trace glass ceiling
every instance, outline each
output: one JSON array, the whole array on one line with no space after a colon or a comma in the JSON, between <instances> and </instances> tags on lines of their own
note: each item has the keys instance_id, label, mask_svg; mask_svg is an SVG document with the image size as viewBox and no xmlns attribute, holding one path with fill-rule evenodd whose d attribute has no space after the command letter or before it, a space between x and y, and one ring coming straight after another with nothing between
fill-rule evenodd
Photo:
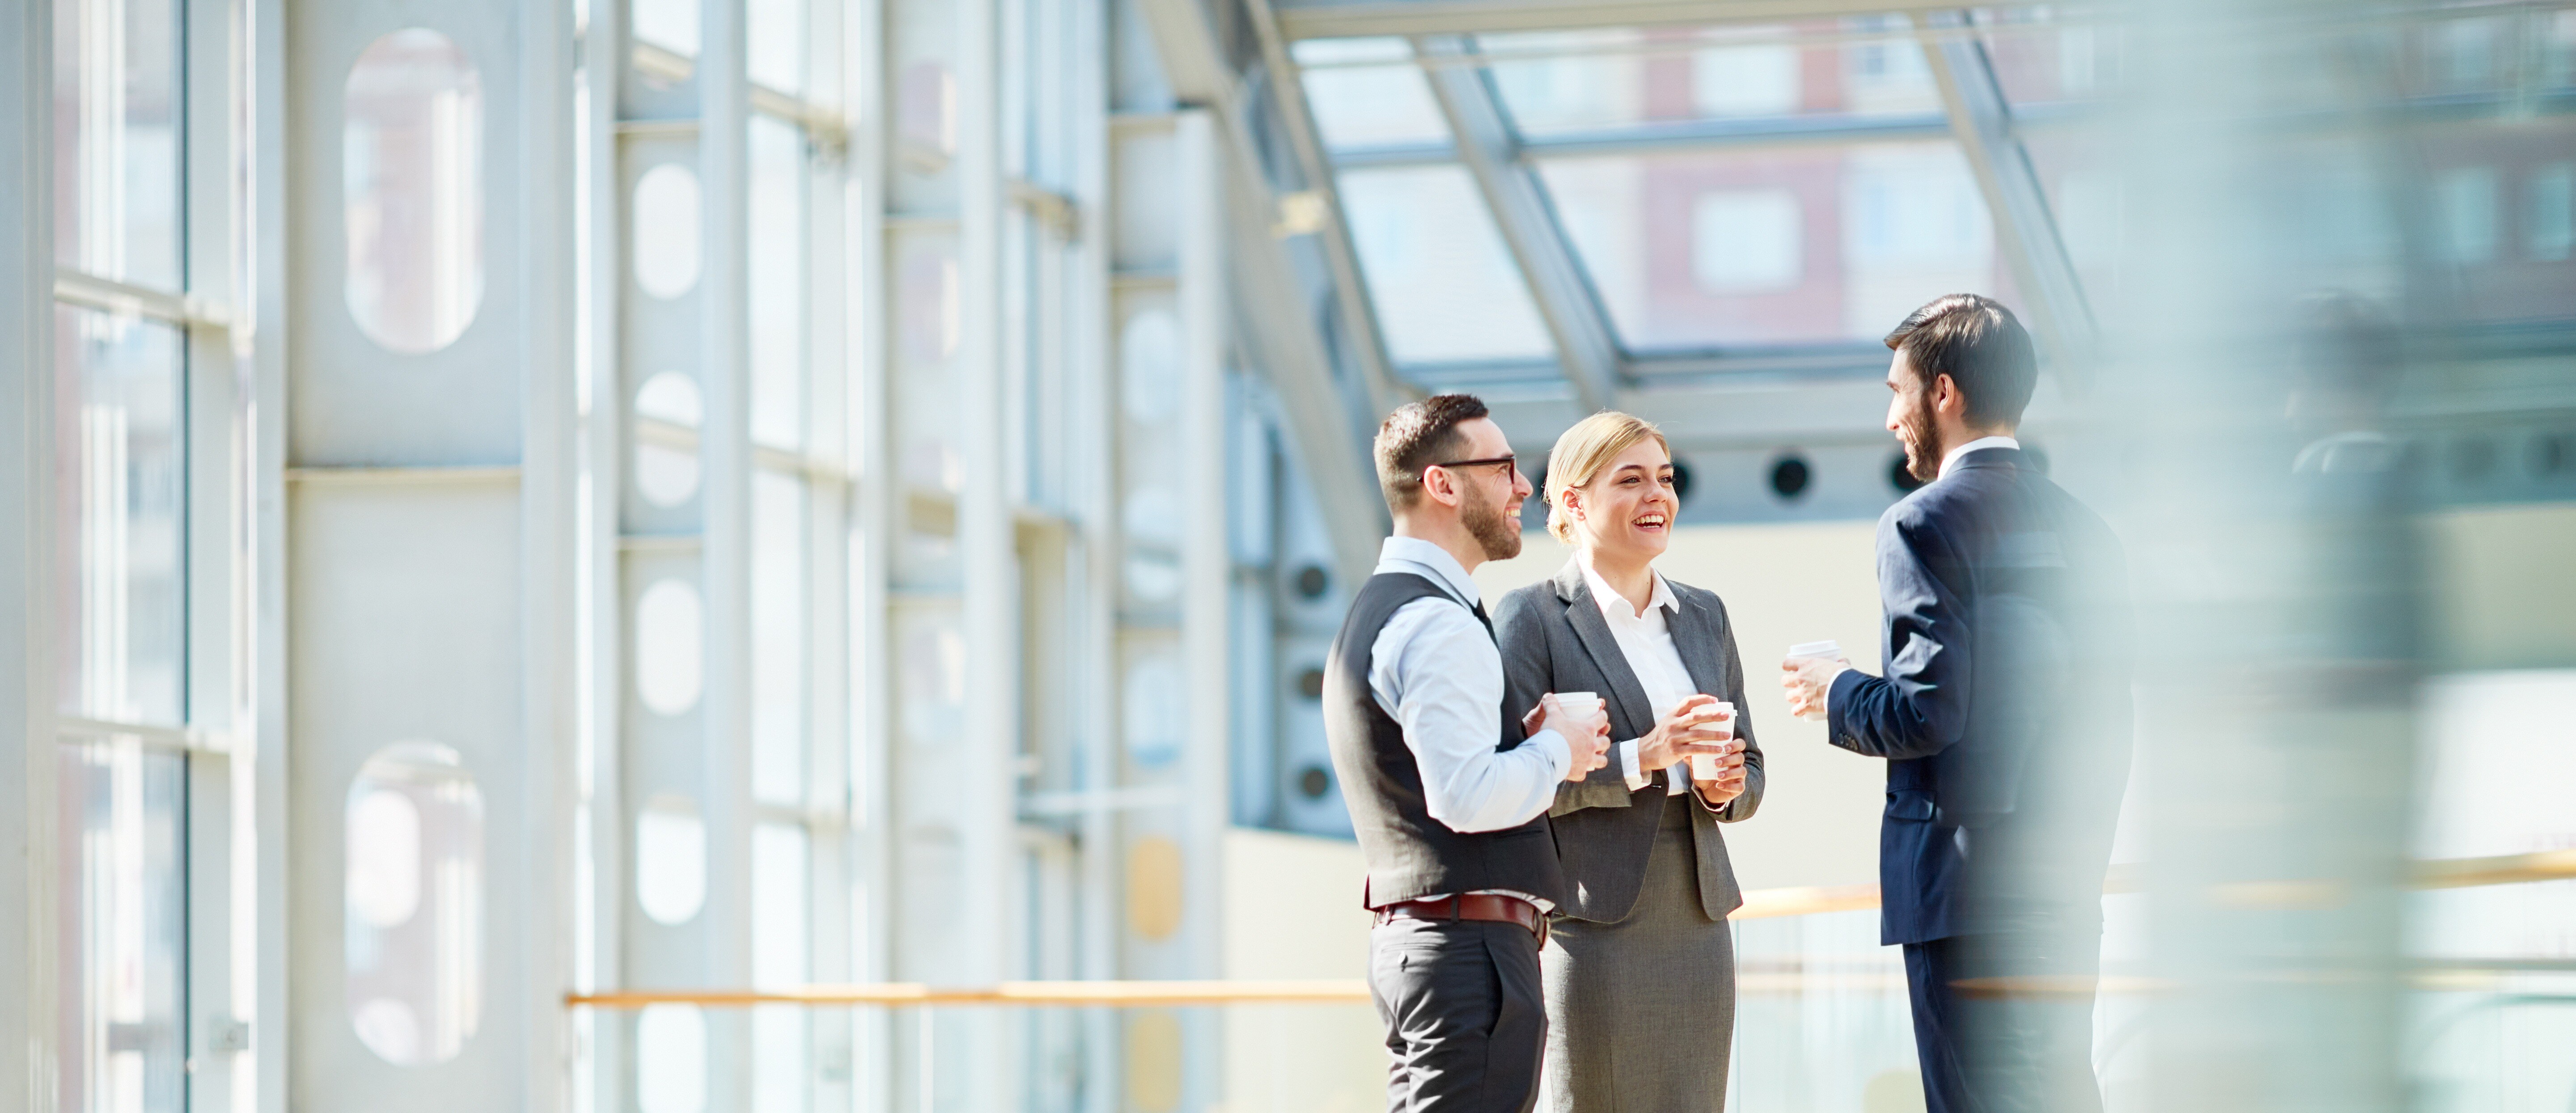
<instances>
[{"instance_id":1,"label":"glass ceiling","mask_svg":"<svg viewBox=\"0 0 2576 1113\"><path fill-rule=\"evenodd\" d=\"M1436 66L1472 65L1509 137L1499 162L1534 178L1545 201L1540 239L1564 245L1589 283L1589 304L1543 308L1600 316L1629 360L1875 342L1896 319L1934 295L1965 288L2014 294L1982 192L1953 134L1922 45L1902 18L1863 18L1751 25L1481 35L1443 49L1394 38L1309 40L1294 46L1309 107L1329 156L1359 262L1393 363L1437 374L1440 364L1532 365L1556 361L1546 319L1458 145L1427 74ZM2077 61L2057 62L2050 43L2016 52L2015 88L2088 90Z\"/></svg>"}]
</instances>

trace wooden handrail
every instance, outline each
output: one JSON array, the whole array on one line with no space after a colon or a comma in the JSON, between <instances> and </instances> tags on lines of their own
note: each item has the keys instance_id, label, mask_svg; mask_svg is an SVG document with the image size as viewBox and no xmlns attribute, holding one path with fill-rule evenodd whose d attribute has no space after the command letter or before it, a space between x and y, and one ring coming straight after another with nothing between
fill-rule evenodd
<instances>
[{"instance_id":1,"label":"wooden handrail","mask_svg":"<svg viewBox=\"0 0 2576 1113\"><path fill-rule=\"evenodd\" d=\"M763 991L615 991L566 995L568 1005L634 1010L659 1003L738 1007L769 1004L818 1005L869 1005L1178 1006L1241 1003L1369 1003L1368 983L1360 979L1259 981L1021 981L982 987L934 987L919 983L884 983L810 986Z\"/></svg>"},{"instance_id":2,"label":"wooden handrail","mask_svg":"<svg viewBox=\"0 0 2576 1113\"><path fill-rule=\"evenodd\" d=\"M772 990L629 990L566 994L568 1006L636 1010L660 1003L732 1008L776 1004L806 1006L863 1005L906 1006L973 1005L1159 1007L1257 1003L1367 1004L1371 999L1366 981L1358 979L1250 981L1020 981L980 987L934 987L921 983L875 983L807 986ZM2420 860L2411 864L2411 886L2428 890L2576 879L2576 849L2478 858ZM1747 892L1731 919L1769 918L1877 908L1878 885L1777 888ZM2227 903L2285 906L2339 898L2342 891L2336 882L2291 880L2228 883L2212 887L2213 896ZM2122 863L2110 867L2103 891L2112 894L2144 891L2144 864ZM2144 979L2105 979L2098 985L2103 992L2148 992L2156 986ZM1998 982L1997 990L2046 993L2059 987Z\"/></svg>"}]
</instances>

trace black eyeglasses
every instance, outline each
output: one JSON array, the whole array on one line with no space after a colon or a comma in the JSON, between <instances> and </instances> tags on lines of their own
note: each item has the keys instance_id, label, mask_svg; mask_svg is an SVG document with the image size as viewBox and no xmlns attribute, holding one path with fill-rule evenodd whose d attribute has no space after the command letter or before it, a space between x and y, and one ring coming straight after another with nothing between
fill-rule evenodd
<instances>
[{"instance_id":1,"label":"black eyeglasses","mask_svg":"<svg viewBox=\"0 0 2576 1113\"><path fill-rule=\"evenodd\" d=\"M1435 463L1426 467L1441 467L1455 470L1464 468L1495 465L1502 465L1507 472L1516 468L1516 455L1506 455L1497 457L1443 462Z\"/></svg>"}]
</instances>

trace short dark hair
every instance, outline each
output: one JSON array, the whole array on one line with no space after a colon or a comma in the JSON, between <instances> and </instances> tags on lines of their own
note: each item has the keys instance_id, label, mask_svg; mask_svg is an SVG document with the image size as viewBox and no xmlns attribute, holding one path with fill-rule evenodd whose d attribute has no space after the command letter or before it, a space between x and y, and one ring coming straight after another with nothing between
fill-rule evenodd
<instances>
[{"instance_id":1,"label":"short dark hair","mask_svg":"<svg viewBox=\"0 0 2576 1113\"><path fill-rule=\"evenodd\" d=\"M1464 448L1464 437L1455 429L1461 423L1489 416L1489 409L1480 399L1468 394L1439 394L1399 407L1383 421L1372 446L1381 489L1390 508L1399 511L1411 508L1421 498L1423 470L1434 464L1456 458L1455 453Z\"/></svg>"},{"instance_id":2,"label":"short dark hair","mask_svg":"<svg viewBox=\"0 0 2576 1113\"><path fill-rule=\"evenodd\" d=\"M1965 396L1965 419L1973 426L2017 425L2036 385L2036 359L2030 336L2011 311L1996 299L1976 294L1963 293L1940 296L1914 311L1883 340L1889 349L1906 353L1927 389L1939 375L1948 375Z\"/></svg>"}]
</instances>

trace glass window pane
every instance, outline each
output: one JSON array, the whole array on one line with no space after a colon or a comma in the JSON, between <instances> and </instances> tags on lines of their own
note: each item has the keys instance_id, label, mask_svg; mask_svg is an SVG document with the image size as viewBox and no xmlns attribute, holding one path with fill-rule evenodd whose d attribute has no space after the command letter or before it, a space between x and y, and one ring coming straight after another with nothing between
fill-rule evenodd
<instances>
[{"instance_id":1,"label":"glass window pane","mask_svg":"<svg viewBox=\"0 0 2576 1113\"><path fill-rule=\"evenodd\" d=\"M755 988L776 989L800 987L808 981L808 876L806 832L800 827L764 822L752 831L752 977ZM807 1009L774 1005L753 1009L753 1109L790 1110L804 1108L807 1061Z\"/></svg>"},{"instance_id":2,"label":"glass window pane","mask_svg":"<svg viewBox=\"0 0 2576 1113\"><path fill-rule=\"evenodd\" d=\"M1449 130L1423 72L1413 62L1409 46L1401 39L1306 40L1294 46L1305 94L1325 147L1334 149L1449 142Z\"/></svg>"},{"instance_id":3,"label":"glass window pane","mask_svg":"<svg viewBox=\"0 0 2576 1113\"><path fill-rule=\"evenodd\" d=\"M805 349L805 140L801 128L763 115L749 120L748 297L751 329L748 339L751 378L751 435L761 443L792 449L802 443Z\"/></svg>"},{"instance_id":4,"label":"glass window pane","mask_svg":"<svg viewBox=\"0 0 2576 1113\"><path fill-rule=\"evenodd\" d=\"M475 316L483 292L480 81L476 69L454 41L435 31L413 28L388 34L372 43L352 67L345 90L342 160L347 267L344 293L354 319L369 338L390 351L412 355L436 351L455 341Z\"/></svg>"},{"instance_id":5,"label":"glass window pane","mask_svg":"<svg viewBox=\"0 0 2576 1113\"><path fill-rule=\"evenodd\" d=\"M455 1057L478 1028L482 931L483 806L478 787L453 749L429 743L402 743L382 750L365 763L347 794L345 835L345 927L346 1000L350 1021L361 1042L385 1060L402 1066L438 1063Z\"/></svg>"},{"instance_id":6,"label":"glass window pane","mask_svg":"<svg viewBox=\"0 0 2576 1113\"><path fill-rule=\"evenodd\" d=\"M1552 345L1523 280L1489 212L1464 167L1446 166L1344 172L1338 183L1383 336L1394 360L1399 364L1551 359Z\"/></svg>"},{"instance_id":7,"label":"glass window pane","mask_svg":"<svg viewBox=\"0 0 2576 1113\"><path fill-rule=\"evenodd\" d=\"M958 93L956 78L956 16L945 0L896 0L886 5L893 51L895 156L897 173L892 184L896 207L903 211L937 211L955 205L957 182L952 166L957 147Z\"/></svg>"},{"instance_id":8,"label":"glass window pane","mask_svg":"<svg viewBox=\"0 0 2576 1113\"><path fill-rule=\"evenodd\" d=\"M65 580L60 599L59 704L68 715L175 726L184 720L186 489L182 336L167 325L58 306L55 313L57 435L56 514Z\"/></svg>"},{"instance_id":9,"label":"glass window pane","mask_svg":"<svg viewBox=\"0 0 2576 1113\"><path fill-rule=\"evenodd\" d=\"M754 795L762 801L793 806L805 802L806 580L806 487L797 476L762 470L752 477L751 550L752 781Z\"/></svg>"},{"instance_id":10,"label":"glass window pane","mask_svg":"<svg viewBox=\"0 0 2576 1113\"><path fill-rule=\"evenodd\" d=\"M637 424L633 480L639 493L649 502L664 507L680 506L695 496L702 476L693 436L673 435L678 430L696 431L701 419L701 395L694 379L681 372L667 371L653 375L638 389L633 406Z\"/></svg>"},{"instance_id":11,"label":"glass window pane","mask_svg":"<svg viewBox=\"0 0 2576 1113\"><path fill-rule=\"evenodd\" d=\"M1904 22L1861 19L1702 28L1630 29L1480 35L1478 49L1494 59L1488 72L1516 127L1527 137L1550 138L1604 130L1671 129L1736 120L1795 119L1940 115L1941 105L1922 53Z\"/></svg>"},{"instance_id":12,"label":"glass window pane","mask_svg":"<svg viewBox=\"0 0 2576 1113\"><path fill-rule=\"evenodd\" d=\"M631 13L634 35L637 39L683 55L693 56L699 51L701 31L698 0L632 0Z\"/></svg>"},{"instance_id":13,"label":"glass window pane","mask_svg":"<svg viewBox=\"0 0 2576 1113\"><path fill-rule=\"evenodd\" d=\"M61 265L94 275L173 291L182 287L182 177L179 166L181 114L179 83L181 40L175 0L54 0L54 106L56 123L54 165L56 259Z\"/></svg>"},{"instance_id":14,"label":"glass window pane","mask_svg":"<svg viewBox=\"0 0 2576 1113\"><path fill-rule=\"evenodd\" d=\"M707 1104L707 1035L704 1015L695 1005L657 1004L641 1009L636 1022L636 1099L641 1113L702 1113Z\"/></svg>"},{"instance_id":15,"label":"glass window pane","mask_svg":"<svg viewBox=\"0 0 2576 1113\"><path fill-rule=\"evenodd\" d=\"M1627 348L1641 351L1875 340L1925 300L1957 290L2000 291L2005 284L1983 198L1956 144L1944 141L1546 161L1540 171L1565 227Z\"/></svg>"},{"instance_id":16,"label":"glass window pane","mask_svg":"<svg viewBox=\"0 0 2576 1113\"><path fill-rule=\"evenodd\" d=\"M789 94L803 93L805 73L806 23L805 0L749 0L746 13L747 69L752 82Z\"/></svg>"},{"instance_id":17,"label":"glass window pane","mask_svg":"<svg viewBox=\"0 0 2576 1113\"><path fill-rule=\"evenodd\" d=\"M145 750L134 738L66 743L58 751L62 817L67 839L61 849L60 1039L64 1065L57 1108L68 1112L178 1109L184 1103L187 1045L184 1021L186 883L184 878L185 764L182 755Z\"/></svg>"},{"instance_id":18,"label":"glass window pane","mask_svg":"<svg viewBox=\"0 0 2576 1113\"><path fill-rule=\"evenodd\" d=\"M2059 25L2036 17L2017 22L1982 20L1986 50L2001 90L2015 111L2034 106L2084 104L2118 95L2126 72L2123 63L2124 35L2119 27L2098 23Z\"/></svg>"}]
</instances>

